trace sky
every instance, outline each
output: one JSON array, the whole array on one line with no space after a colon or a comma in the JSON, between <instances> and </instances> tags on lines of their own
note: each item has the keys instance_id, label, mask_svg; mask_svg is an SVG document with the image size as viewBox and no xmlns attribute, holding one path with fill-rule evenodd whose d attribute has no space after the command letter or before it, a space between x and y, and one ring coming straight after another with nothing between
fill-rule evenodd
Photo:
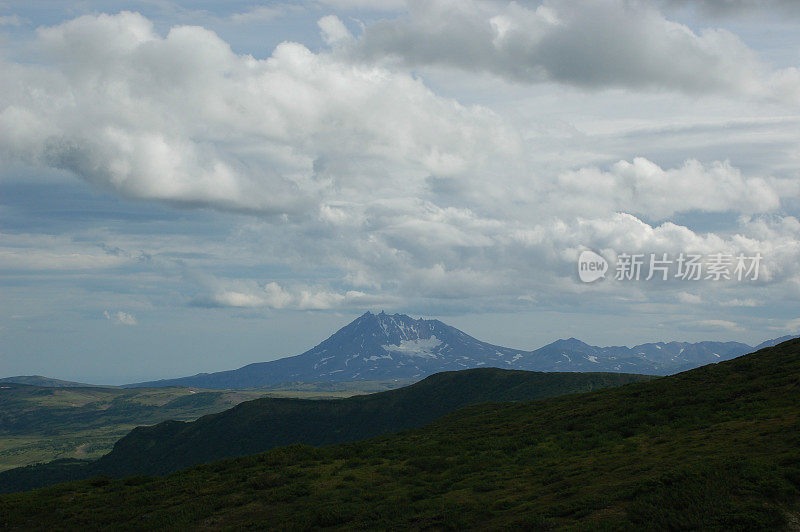
<instances>
[{"instance_id":1,"label":"sky","mask_svg":"<svg viewBox=\"0 0 800 532\"><path fill-rule=\"evenodd\" d=\"M368 309L437 318L487 342L532 350L559 338L576 337L595 345L631 345L652 341L734 340L753 344L800 330L800 4L787 0L568 0L520 1L428 0L267 2L262 1L0 1L0 375L39 374L84 382L117 384L227 369L302 353ZM605 262L605 275L589 283L579 275L579 257L588 250ZM700 277L687 276L680 260L694 257Z\"/></svg>"}]
</instances>

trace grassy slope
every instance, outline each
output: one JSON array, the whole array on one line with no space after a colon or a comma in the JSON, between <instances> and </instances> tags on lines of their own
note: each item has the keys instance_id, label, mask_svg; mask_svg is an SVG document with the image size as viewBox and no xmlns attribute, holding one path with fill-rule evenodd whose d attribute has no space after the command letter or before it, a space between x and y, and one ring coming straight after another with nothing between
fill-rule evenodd
<instances>
[{"instance_id":1,"label":"grassy slope","mask_svg":"<svg viewBox=\"0 0 800 532\"><path fill-rule=\"evenodd\" d=\"M166 422L150 427L138 427L115 444L112 452L94 463L67 462L0 473L0 492L25 490L65 481L105 474L115 476L138 474L163 474L221 458L247 455L294 443L321 445L358 440L420 426L460 407L489 400L528 400L596 389L650 379L646 376L619 374L541 373L488 368L438 374L405 388L340 400L305 400L281 398L267 398L245 402L230 410L204 417L192 423Z\"/></svg>"},{"instance_id":2,"label":"grassy slope","mask_svg":"<svg viewBox=\"0 0 800 532\"><path fill-rule=\"evenodd\" d=\"M510 526L535 528L622 529L700 528L727 530L777 529L796 513L800 487L800 341L794 340L735 360L644 383L590 393L523 403L476 405L459 410L423 428L361 442L322 448L293 446L243 458L215 462L161 478L96 479L0 498L0 526L45 529L57 526L96 528L111 525L145 529L167 526L220 528L246 526L302 528L319 527L481 528Z\"/></svg>"},{"instance_id":3,"label":"grassy slope","mask_svg":"<svg viewBox=\"0 0 800 532\"><path fill-rule=\"evenodd\" d=\"M110 451L114 443L137 426L158 423L168 419L189 420L230 408L243 401L265 396L281 396L318 398L347 397L358 392L345 390L319 391L304 389L261 391L206 391L184 388L126 389L110 387L42 387L5 383L0 386L0 472L12 468L63 458L96 459Z\"/></svg>"}]
</instances>

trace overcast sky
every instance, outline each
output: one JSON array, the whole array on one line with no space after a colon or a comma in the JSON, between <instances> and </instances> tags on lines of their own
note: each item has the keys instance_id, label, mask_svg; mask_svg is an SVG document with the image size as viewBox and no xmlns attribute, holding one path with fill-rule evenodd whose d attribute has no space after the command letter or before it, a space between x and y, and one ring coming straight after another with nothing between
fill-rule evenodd
<instances>
[{"instance_id":1,"label":"overcast sky","mask_svg":"<svg viewBox=\"0 0 800 532\"><path fill-rule=\"evenodd\" d=\"M800 9L795 1L559 0L504 2L460 0L391 1L335 0L299 2L23 1L0 2L0 375L33 374L93 382L119 383L221 370L301 353L368 309L439 318L479 339L530 350L570 335L599 346L662 340L737 340L752 344L800 330ZM618 255L763 256L757 280L679 279L615 280ZM605 280L581 283L576 262L582 250L595 250L611 263Z\"/></svg>"}]
</instances>

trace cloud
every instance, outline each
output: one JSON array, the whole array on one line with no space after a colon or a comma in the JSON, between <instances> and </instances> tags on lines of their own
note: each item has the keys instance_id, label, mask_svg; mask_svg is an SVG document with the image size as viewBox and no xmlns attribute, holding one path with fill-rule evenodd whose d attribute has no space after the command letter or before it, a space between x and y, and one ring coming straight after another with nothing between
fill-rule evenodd
<instances>
[{"instance_id":1,"label":"cloud","mask_svg":"<svg viewBox=\"0 0 800 532\"><path fill-rule=\"evenodd\" d=\"M709 15L728 15L745 14L750 15L755 11L762 13L773 11L777 11L782 14L796 14L800 13L800 5L794 0L726 0L722 1L718 0L658 0L658 3L667 7L690 8Z\"/></svg>"},{"instance_id":2,"label":"cloud","mask_svg":"<svg viewBox=\"0 0 800 532\"><path fill-rule=\"evenodd\" d=\"M702 320L698 322L699 325L704 326L715 329L738 330L741 328L737 323L731 321L723 320Z\"/></svg>"},{"instance_id":3,"label":"cloud","mask_svg":"<svg viewBox=\"0 0 800 532\"><path fill-rule=\"evenodd\" d=\"M359 308L377 303L377 299L359 291L351 290L341 293L326 290L303 288L288 290L275 282L269 282L261 284L254 281L231 280L225 281L213 279L212 283L217 287L211 287L211 291L194 298L191 302L192 306L209 307L256 308L306 310L323 310L335 308Z\"/></svg>"},{"instance_id":4,"label":"cloud","mask_svg":"<svg viewBox=\"0 0 800 532\"><path fill-rule=\"evenodd\" d=\"M450 175L479 165L492 154L510 154L519 149L515 133L485 108L460 106L455 100L438 97L415 77L371 66L353 66L327 54L315 54L300 44L283 42L266 61L236 54L215 33L199 27L174 27L162 38L147 19L135 13L86 16L38 31L39 67L10 63L0 70L0 122L0 157L67 170L91 182L135 198L156 199L191 206L208 205L223 209L289 216L318 211L322 198L360 196L367 181L373 195L394 195L398 185L411 189L423 186L427 174ZM341 37L342 28L325 18L331 37ZM376 174L384 175L384 182L373 179Z\"/></svg>"},{"instance_id":5,"label":"cloud","mask_svg":"<svg viewBox=\"0 0 800 532\"><path fill-rule=\"evenodd\" d=\"M757 300L753 298L737 299L739 298L721 302L722 306L743 307L756 307L763 306L765 302Z\"/></svg>"},{"instance_id":6,"label":"cloud","mask_svg":"<svg viewBox=\"0 0 800 532\"><path fill-rule=\"evenodd\" d=\"M22 18L17 15L8 15L4 16L0 16L0 27L5 26L20 26L25 22Z\"/></svg>"},{"instance_id":7,"label":"cloud","mask_svg":"<svg viewBox=\"0 0 800 532\"><path fill-rule=\"evenodd\" d=\"M245 12L235 13L229 16L231 21L236 24L247 24L257 22L267 22L281 17L285 12L285 10L279 7L265 6L259 6Z\"/></svg>"},{"instance_id":8,"label":"cloud","mask_svg":"<svg viewBox=\"0 0 800 532\"><path fill-rule=\"evenodd\" d=\"M390 11L404 9L407 4L406 0L382 0L378 2L371 0L316 0L317 4L343 10Z\"/></svg>"},{"instance_id":9,"label":"cloud","mask_svg":"<svg viewBox=\"0 0 800 532\"><path fill-rule=\"evenodd\" d=\"M797 95L785 92L787 84L797 89L799 78L797 68L771 72L761 62L757 55L734 34L724 29L706 29L696 34L688 26L668 20L649 2L632 2L624 0L546 0L534 8L518 3L454 0L410 1L408 16L377 22L366 27L352 53L366 60L396 60L413 67L432 65L493 74L514 82L533 83L552 81L587 88L622 87L636 89L670 89L694 94L720 92L797 99Z\"/></svg>"},{"instance_id":10,"label":"cloud","mask_svg":"<svg viewBox=\"0 0 800 532\"><path fill-rule=\"evenodd\" d=\"M334 15L329 15L320 19L317 23L322 32L322 37L324 42L330 46L343 41L347 41L352 39L352 35L340 19Z\"/></svg>"},{"instance_id":11,"label":"cloud","mask_svg":"<svg viewBox=\"0 0 800 532\"><path fill-rule=\"evenodd\" d=\"M120 267L135 261L137 257L112 253L97 246L86 242L75 242L70 238L24 233L0 233L0 264L5 270L32 271L47 271L100 270Z\"/></svg>"},{"instance_id":12,"label":"cloud","mask_svg":"<svg viewBox=\"0 0 800 532\"><path fill-rule=\"evenodd\" d=\"M138 323L135 317L131 314L121 311L111 312L107 310L103 314L106 319L114 322L115 324L131 326L135 326L139 324Z\"/></svg>"},{"instance_id":13,"label":"cloud","mask_svg":"<svg viewBox=\"0 0 800 532\"><path fill-rule=\"evenodd\" d=\"M678 300L682 303L691 304L693 305L702 303L702 297L698 295L686 292L679 292L677 295Z\"/></svg>"},{"instance_id":14,"label":"cloud","mask_svg":"<svg viewBox=\"0 0 800 532\"><path fill-rule=\"evenodd\" d=\"M572 198L583 213L623 210L653 219L665 219L677 213L686 211L758 213L774 211L781 206L780 197L793 197L800 192L800 183L794 179L779 180L757 177L744 177L739 169L732 167L728 161L716 161L708 165L692 159L686 161L681 167L665 170L646 158L638 157L630 161L618 161L606 172L592 166L563 174L559 178L553 194L562 197L560 203L566 203L567 198Z\"/></svg>"},{"instance_id":15,"label":"cloud","mask_svg":"<svg viewBox=\"0 0 800 532\"><path fill-rule=\"evenodd\" d=\"M353 309L379 302L387 308L439 311L515 310L533 307L576 308L585 304L587 294L603 294L605 310L648 304L676 305L674 289L688 294L682 302L719 301L708 282L678 288L676 282L640 284L605 282L589 287L576 282L575 265L580 249L591 248L613 257L615 253L763 253L763 274L757 285L730 286L725 298L747 300L756 288L763 300L800 298L800 227L796 218L781 211L785 200L798 194L797 180L750 174L726 161L686 159L663 167L647 157L612 158L598 149L589 164L573 163L570 151L558 168L537 166L535 157L549 149L540 136L528 141L521 131L489 109L439 96L417 76L368 63L352 62L345 45L318 54L297 43L282 43L265 61L234 53L215 33L199 27L173 27L164 37L140 14L84 16L37 32L37 65L7 60L0 69L0 156L5 161L66 170L100 187L137 199L151 199L178 205L249 213L197 244L175 236L135 239L126 235L84 235L89 240L162 258L148 264L172 272L195 268L200 274L185 274L178 295L168 296L197 306L260 309ZM730 225L709 232L668 218L686 211L730 215ZM319 25L333 44L348 39L340 19L326 16ZM475 9L494 9L498 4L462 4L449 22L438 17L430 24L458 24ZM58 256L84 252L89 245L69 241L59 246ZM97 251L93 253L130 263L137 257ZM459 45L456 41L441 50L446 59ZM213 258L192 259L192 252L212 252ZM202 279L202 271L215 271L219 278ZM547 25L556 14L538 13ZM165 258L177 246L183 254Z\"/></svg>"}]
</instances>

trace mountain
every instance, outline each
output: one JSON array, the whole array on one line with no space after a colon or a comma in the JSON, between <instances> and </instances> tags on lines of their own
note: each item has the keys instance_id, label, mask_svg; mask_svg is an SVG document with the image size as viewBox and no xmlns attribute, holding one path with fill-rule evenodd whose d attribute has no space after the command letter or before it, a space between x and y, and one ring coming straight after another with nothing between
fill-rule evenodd
<instances>
[{"instance_id":1,"label":"mountain","mask_svg":"<svg viewBox=\"0 0 800 532\"><path fill-rule=\"evenodd\" d=\"M573 338L567 340L559 340L532 352L538 357L537 364L546 371L589 371L599 369L603 371L621 371L662 375L675 373L707 364L732 359L755 350L746 344L735 342L721 342L705 341L696 343L680 342L662 342L641 344L630 348L625 346L605 347L592 346Z\"/></svg>"},{"instance_id":2,"label":"mountain","mask_svg":"<svg viewBox=\"0 0 800 532\"><path fill-rule=\"evenodd\" d=\"M795 530L800 511L800 340L792 340L750 355L647 382L592 392L523 403L484 403L463 408L417 430L324 448L294 445L255 455L198 466L163 478L133 477L119 480L98 478L0 498L0 525L12 529L144 529L251 528L334 529L715 530Z\"/></svg>"},{"instance_id":3,"label":"mountain","mask_svg":"<svg viewBox=\"0 0 800 532\"><path fill-rule=\"evenodd\" d=\"M774 346L795 338L799 338L800 335L788 335L765 341L758 345L755 349L759 350L765 348Z\"/></svg>"},{"instance_id":4,"label":"mountain","mask_svg":"<svg viewBox=\"0 0 800 532\"><path fill-rule=\"evenodd\" d=\"M278 446L296 443L323 445L356 440L422 426L449 412L466 405L488 401L524 401L592 390L647 380L651 377L615 373L542 373L484 368L436 374L405 388L336 400L314 400L267 398L248 401L222 413L205 416L193 422L168 421L149 427L136 428L115 444L112 452L94 462L66 461L12 470L0 474L0 492L34 488L62 481L101 475L164 474L189 466L222 458L256 453Z\"/></svg>"},{"instance_id":5,"label":"mountain","mask_svg":"<svg viewBox=\"0 0 800 532\"><path fill-rule=\"evenodd\" d=\"M438 320L413 319L405 315L367 312L312 349L302 354L269 362L251 364L240 369L209 374L201 374L190 377L135 384L135 386L201 386L207 388L249 388L288 382L304 382L399 379L418 379L439 372L487 366L498 367L511 367L525 352L493 345L477 340Z\"/></svg>"},{"instance_id":6,"label":"mountain","mask_svg":"<svg viewBox=\"0 0 800 532\"><path fill-rule=\"evenodd\" d=\"M438 372L480 367L495 367L533 371L605 371L665 375L732 358L753 351L749 345L733 342L688 342L650 343L632 347L594 347L575 339L559 340L534 351L517 350L482 342L438 320L414 319L406 315L367 312L312 349L302 354L269 362L250 364L239 369L129 385L133 387L192 386L210 389L244 389L268 386L290 382L316 382L403 379L417 380Z\"/></svg>"},{"instance_id":7,"label":"mountain","mask_svg":"<svg viewBox=\"0 0 800 532\"><path fill-rule=\"evenodd\" d=\"M67 381L37 375L32 376L15 376L3 378L0 378L0 384L20 384L32 386L57 388L78 387L91 387L96 386L77 382Z\"/></svg>"}]
</instances>

